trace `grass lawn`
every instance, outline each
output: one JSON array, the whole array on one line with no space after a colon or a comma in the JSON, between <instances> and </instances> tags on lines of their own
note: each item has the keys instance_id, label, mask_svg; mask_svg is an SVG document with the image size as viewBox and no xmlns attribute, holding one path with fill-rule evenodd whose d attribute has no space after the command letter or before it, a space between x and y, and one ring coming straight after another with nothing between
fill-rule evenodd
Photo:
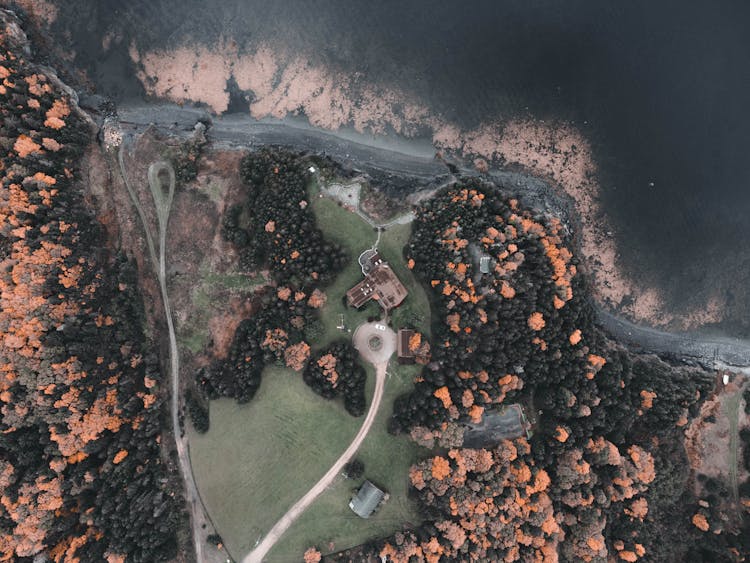
<instances>
[{"instance_id":1,"label":"grass lawn","mask_svg":"<svg viewBox=\"0 0 750 563\"><path fill-rule=\"evenodd\" d=\"M372 227L360 218L356 213L350 212L328 197L319 197L320 191L314 181L309 187L311 205L319 226L327 238L340 244L350 256L351 260L347 267L339 273L334 282L324 289L329 298L326 306L320 311L324 329L323 335L314 343L313 348L321 348L333 341L343 337L349 338L350 334L336 328L340 321L340 316L344 315L345 326L353 331L358 325L366 321L368 316L378 316L380 312L378 305L374 302L360 311L346 306L343 299L347 291L363 278L362 272L357 260L362 251L372 247L377 238L377 234Z\"/></svg>"},{"instance_id":2,"label":"grass lawn","mask_svg":"<svg viewBox=\"0 0 750 563\"><path fill-rule=\"evenodd\" d=\"M257 395L248 405L237 405L233 400L221 399L210 402L210 432L200 435L191 430L190 441L191 464L205 504L229 551L238 560L251 549L260 535L265 534L284 513L319 480L355 436L362 419L353 419L338 403L320 398L306 386L299 375L282 368L269 368L264 372L262 384Z\"/></svg>"},{"instance_id":3,"label":"grass lawn","mask_svg":"<svg viewBox=\"0 0 750 563\"><path fill-rule=\"evenodd\" d=\"M395 437L387 433L387 423L392 412L394 399L411 388L418 366L394 366L389 371L391 375L386 384L383 400L377 418L356 457L365 464L364 478L354 481L339 477L308 509L282 537L267 557L267 561L277 563L300 561L303 551L314 544L325 554L341 550L361 544L368 540L387 536L407 525L418 525L421 521L415 505L407 496L409 467L426 454L427 450L420 448L406 436ZM349 509L348 503L354 491L366 477L390 493L390 498L375 515L366 520L360 518ZM374 374L371 368L368 372L368 397L374 386ZM333 549L329 549L329 542L333 542Z\"/></svg>"}]
</instances>

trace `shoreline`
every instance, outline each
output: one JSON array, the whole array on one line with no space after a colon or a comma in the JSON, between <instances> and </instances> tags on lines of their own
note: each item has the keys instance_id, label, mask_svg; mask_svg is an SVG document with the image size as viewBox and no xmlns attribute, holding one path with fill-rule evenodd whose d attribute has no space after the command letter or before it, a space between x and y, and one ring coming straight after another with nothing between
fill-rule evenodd
<instances>
[{"instance_id":1,"label":"shoreline","mask_svg":"<svg viewBox=\"0 0 750 563\"><path fill-rule=\"evenodd\" d=\"M526 204L540 211L558 216L568 227L576 252L580 253L581 221L569 196L560 193L544 179L511 170L492 169L484 176L464 163L451 163L457 173L452 172L446 163L435 158L436 151L423 140L395 139L366 135L352 130L334 131L318 129L297 118L257 120L246 114L212 115L206 109L163 102L156 104L130 104L117 108L119 126L131 134L153 125L164 133L184 137L191 135L197 121L210 122L207 137L214 149L243 150L264 145L279 145L331 158L340 166L367 173L380 182L401 183L415 192L438 188L460 177L485 177L517 196ZM694 332L668 332L623 318L592 299L598 323L616 342L685 363L697 363L706 368L750 368L750 342L727 334L708 336Z\"/></svg>"},{"instance_id":2,"label":"shoreline","mask_svg":"<svg viewBox=\"0 0 750 563\"><path fill-rule=\"evenodd\" d=\"M321 130L310 125L300 117L254 119L248 114L232 114L217 116L202 108L162 102L157 104L126 105L117 107L118 123L136 128L146 127L152 124L169 133L191 133L196 122L204 119L211 123L206 134L213 144L222 148L235 148L262 145L281 145L300 150L305 150L332 157L344 164L350 162L360 167L425 179L452 175L445 163L435 159L436 151L428 140L387 137L361 134L352 128L339 131ZM462 174L472 172L468 169L461 169Z\"/></svg>"}]
</instances>

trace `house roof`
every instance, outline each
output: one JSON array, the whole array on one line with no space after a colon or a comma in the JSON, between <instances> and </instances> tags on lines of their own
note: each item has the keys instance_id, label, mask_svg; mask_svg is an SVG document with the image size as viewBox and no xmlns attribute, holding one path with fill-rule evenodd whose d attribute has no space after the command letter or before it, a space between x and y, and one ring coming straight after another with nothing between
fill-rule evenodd
<instances>
[{"instance_id":1,"label":"house roof","mask_svg":"<svg viewBox=\"0 0 750 563\"><path fill-rule=\"evenodd\" d=\"M371 299L377 299L385 309L390 309L399 305L409 293L387 263L381 262L368 273L365 278L347 292L347 300L350 305L359 308Z\"/></svg>"},{"instance_id":2,"label":"house roof","mask_svg":"<svg viewBox=\"0 0 750 563\"><path fill-rule=\"evenodd\" d=\"M375 289L374 285L368 277L365 278L349 290L346 295L349 305L359 308L373 298L373 293Z\"/></svg>"},{"instance_id":3,"label":"house roof","mask_svg":"<svg viewBox=\"0 0 750 563\"><path fill-rule=\"evenodd\" d=\"M349 506L356 514L362 518L369 518L376 509L386 494L367 479L360 488L355 496L351 499Z\"/></svg>"}]
</instances>

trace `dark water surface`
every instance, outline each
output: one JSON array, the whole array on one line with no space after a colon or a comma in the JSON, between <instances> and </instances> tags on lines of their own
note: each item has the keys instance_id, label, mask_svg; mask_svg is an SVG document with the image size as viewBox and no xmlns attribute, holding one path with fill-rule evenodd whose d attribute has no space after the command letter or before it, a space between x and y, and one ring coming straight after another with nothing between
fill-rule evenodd
<instances>
[{"instance_id":1,"label":"dark water surface","mask_svg":"<svg viewBox=\"0 0 750 563\"><path fill-rule=\"evenodd\" d=\"M633 273L664 288L675 311L685 304L699 303L717 288L728 297L735 331L745 329L750 303L745 288L750 279L750 252L746 249L750 206L750 1L663 1L541 0L450 2L430 0L369 2L224 0L131 0L127 2L88 0L61 4L57 30L70 33L81 64L101 90L124 98L140 95L124 50L132 36L141 48L172 46L195 39L209 43L228 36L250 50L264 42L308 55L316 62L348 72L361 72L366 79L396 86L467 128L517 114L573 120L592 139L602 176L604 206L614 223L624 262ZM126 39L104 57L100 39L109 30L119 31Z\"/></svg>"}]
</instances>

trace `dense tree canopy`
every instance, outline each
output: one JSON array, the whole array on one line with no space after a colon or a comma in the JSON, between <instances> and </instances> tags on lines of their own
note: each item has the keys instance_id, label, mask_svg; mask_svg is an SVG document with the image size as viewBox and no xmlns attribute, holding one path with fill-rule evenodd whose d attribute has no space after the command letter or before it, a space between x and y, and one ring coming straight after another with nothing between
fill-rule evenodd
<instances>
[{"instance_id":1,"label":"dense tree canopy","mask_svg":"<svg viewBox=\"0 0 750 563\"><path fill-rule=\"evenodd\" d=\"M305 290L332 280L345 264L348 258L339 246L326 240L318 227L307 200L307 183L309 179L300 156L286 151L264 148L248 155L242 162L240 174L247 188L245 201L229 210L224 220L223 231L226 238L241 249L241 262L243 267L251 269L257 266L268 266L278 284Z\"/></svg>"},{"instance_id":2,"label":"dense tree canopy","mask_svg":"<svg viewBox=\"0 0 750 563\"><path fill-rule=\"evenodd\" d=\"M103 247L107 237L85 205L79 185L78 162L92 135L72 104L28 59L7 29L1 30L0 67L0 261L0 488L0 560L27 561L40 557L58 561L163 561L175 556L175 530L181 513L170 489L170 477L162 461L160 444L161 378L158 362L146 346L142 330L143 314L132 264Z\"/></svg>"},{"instance_id":3,"label":"dense tree canopy","mask_svg":"<svg viewBox=\"0 0 750 563\"><path fill-rule=\"evenodd\" d=\"M517 561L604 561L613 556L625 561L650 560L648 554L664 552L650 526L684 530L684 524L663 518L676 502L664 489L686 490L685 479L668 469L678 453L660 445L682 440L680 432L712 387L712 379L698 370L674 368L653 357L635 357L609 342L593 324L594 312L562 224L554 218L533 214L492 186L473 181L445 188L420 207L407 251L408 263L430 294L434 321L430 363L416 379L413 392L397 400L391 430L408 432L423 445L450 445L449 455L438 454L412 467L411 478L428 521L419 534L401 534L381 544L380 554L399 562L415 555L430 562L463 559ZM495 450L461 449L460 423L481 421L486 411L517 400L541 413L531 441L520 438L499 444Z\"/></svg>"},{"instance_id":4,"label":"dense tree canopy","mask_svg":"<svg viewBox=\"0 0 750 563\"><path fill-rule=\"evenodd\" d=\"M340 341L332 344L316 353L307 365L303 375L304 381L318 394L326 398L332 398L343 394L345 408L352 416L361 416L365 411L366 403L364 389L367 375L357 359L358 353L349 341Z\"/></svg>"},{"instance_id":5,"label":"dense tree canopy","mask_svg":"<svg viewBox=\"0 0 750 563\"><path fill-rule=\"evenodd\" d=\"M227 359L198 374L198 384L210 399L225 395L241 402L249 401L259 388L264 367L272 363L284 365L296 371L304 371L304 379L318 394L330 398L342 394L347 411L355 417L363 414L365 406L364 392L365 372L355 360L355 353L349 344L338 343L310 358L311 344L320 332L320 322L317 310L326 304L327 297L323 289L350 259L339 246L325 239L307 202L307 184L309 178L303 157L284 150L265 148L249 154L242 161L240 173L247 189L243 203L228 210L223 223L223 235L240 249L242 268L268 268L275 287L265 289L256 299L257 311L252 317L242 321L235 333ZM332 365L330 369L322 367L323 357Z\"/></svg>"}]
</instances>

